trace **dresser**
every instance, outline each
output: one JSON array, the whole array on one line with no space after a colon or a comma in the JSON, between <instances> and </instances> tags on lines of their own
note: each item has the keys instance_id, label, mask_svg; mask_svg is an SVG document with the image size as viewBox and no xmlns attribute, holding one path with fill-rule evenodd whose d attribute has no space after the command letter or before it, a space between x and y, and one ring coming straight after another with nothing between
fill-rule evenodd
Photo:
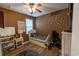
<instances>
[{"instance_id":1,"label":"dresser","mask_svg":"<svg viewBox=\"0 0 79 59\"><path fill-rule=\"evenodd\" d=\"M15 49L15 42L11 36L9 37L4 37L0 38L0 56L5 54L6 53L10 50Z\"/></svg>"}]
</instances>

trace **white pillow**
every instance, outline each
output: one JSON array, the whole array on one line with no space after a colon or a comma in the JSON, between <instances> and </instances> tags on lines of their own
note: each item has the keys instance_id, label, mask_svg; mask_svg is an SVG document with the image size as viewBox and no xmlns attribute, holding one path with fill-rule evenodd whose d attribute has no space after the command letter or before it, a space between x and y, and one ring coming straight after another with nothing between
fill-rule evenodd
<instances>
[{"instance_id":1,"label":"white pillow","mask_svg":"<svg viewBox=\"0 0 79 59\"><path fill-rule=\"evenodd\" d=\"M2 31L1 34L1 36L6 36L5 29L0 30Z\"/></svg>"},{"instance_id":2,"label":"white pillow","mask_svg":"<svg viewBox=\"0 0 79 59\"><path fill-rule=\"evenodd\" d=\"M6 31L8 35L15 35L15 27L5 27Z\"/></svg>"},{"instance_id":3,"label":"white pillow","mask_svg":"<svg viewBox=\"0 0 79 59\"><path fill-rule=\"evenodd\" d=\"M7 28L6 28L5 26L4 31L4 32L6 36L10 36L10 31L7 26Z\"/></svg>"},{"instance_id":4,"label":"white pillow","mask_svg":"<svg viewBox=\"0 0 79 59\"><path fill-rule=\"evenodd\" d=\"M15 27L7 27L3 28L0 28L0 36L8 36L15 35Z\"/></svg>"},{"instance_id":5,"label":"white pillow","mask_svg":"<svg viewBox=\"0 0 79 59\"><path fill-rule=\"evenodd\" d=\"M36 33L36 31L37 30L33 29L29 31L32 33Z\"/></svg>"}]
</instances>

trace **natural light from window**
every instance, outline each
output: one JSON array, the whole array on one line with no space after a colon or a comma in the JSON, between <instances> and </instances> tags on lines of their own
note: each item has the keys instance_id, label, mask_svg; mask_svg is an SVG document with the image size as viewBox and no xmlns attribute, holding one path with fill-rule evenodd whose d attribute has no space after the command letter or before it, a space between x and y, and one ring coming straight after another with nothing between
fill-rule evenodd
<instances>
[{"instance_id":1,"label":"natural light from window","mask_svg":"<svg viewBox=\"0 0 79 59\"><path fill-rule=\"evenodd\" d=\"M33 30L33 20L29 19L26 19L26 29L27 33L26 31L27 35L32 28Z\"/></svg>"}]
</instances>

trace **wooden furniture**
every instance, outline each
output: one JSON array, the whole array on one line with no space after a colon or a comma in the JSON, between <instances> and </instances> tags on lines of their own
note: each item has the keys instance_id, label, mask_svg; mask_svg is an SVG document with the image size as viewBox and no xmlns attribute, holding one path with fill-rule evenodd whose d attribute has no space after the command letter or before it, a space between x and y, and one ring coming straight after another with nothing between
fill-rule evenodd
<instances>
[{"instance_id":1,"label":"wooden furniture","mask_svg":"<svg viewBox=\"0 0 79 59\"><path fill-rule=\"evenodd\" d=\"M24 32L22 35L24 42L29 41L29 35Z\"/></svg>"},{"instance_id":2,"label":"wooden furniture","mask_svg":"<svg viewBox=\"0 0 79 59\"><path fill-rule=\"evenodd\" d=\"M62 32L62 56L70 56L71 54L71 38L72 34L69 32Z\"/></svg>"}]
</instances>

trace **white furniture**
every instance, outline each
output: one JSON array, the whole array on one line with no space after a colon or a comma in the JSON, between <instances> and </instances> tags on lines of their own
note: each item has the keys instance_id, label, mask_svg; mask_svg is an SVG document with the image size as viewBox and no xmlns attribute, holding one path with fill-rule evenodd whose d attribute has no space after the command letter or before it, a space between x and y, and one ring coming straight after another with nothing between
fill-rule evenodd
<instances>
[{"instance_id":1,"label":"white furniture","mask_svg":"<svg viewBox=\"0 0 79 59\"><path fill-rule=\"evenodd\" d=\"M24 44L23 39L24 38L14 38L13 36L13 39L9 39L12 37L2 37L4 38L0 38L0 56L4 55L10 51L10 50L15 49L22 46Z\"/></svg>"},{"instance_id":2,"label":"white furniture","mask_svg":"<svg viewBox=\"0 0 79 59\"><path fill-rule=\"evenodd\" d=\"M6 37L0 38L0 55L3 55L10 50L15 49L15 42L12 38L11 40L12 36L8 37Z\"/></svg>"},{"instance_id":3,"label":"white furniture","mask_svg":"<svg viewBox=\"0 0 79 59\"><path fill-rule=\"evenodd\" d=\"M0 28L0 37L8 36L15 35L15 27L7 27L3 28Z\"/></svg>"},{"instance_id":4,"label":"white furniture","mask_svg":"<svg viewBox=\"0 0 79 59\"><path fill-rule=\"evenodd\" d=\"M29 41L42 47L47 48L46 43L47 45L50 38L50 34L45 38L47 39L43 40L37 39L33 37L29 37Z\"/></svg>"},{"instance_id":5,"label":"white furniture","mask_svg":"<svg viewBox=\"0 0 79 59\"><path fill-rule=\"evenodd\" d=\"M36 33L36 31L37 30L33 29L29 32L29 41L42 47L47 48L46 43L47 45L51 35L50 33L44 40L38 39L34 37L31 37L31 33Z\"/></svg>"},{"instance_id":6,"label":"white furniture","mask_svg":"<svg viewBox=\"0 0 79 59\"><path fill-rule=\"evenodd\" d=\"M24 43L23 40L23 38L21 37L19 38L14 38L15 42L16 48L20 46Z\"/></svg>"},{"instance_id":7,"label":"white furniture","mask_svg":"<svg viewBox=\"0 0 79 59\"><path fill-rule=\"evenodd\" d=\"M62 56L70 56L71 54L71 38L72 34L69 32L62 32Z\"/></svg>"},{"instance_id":8,"label":"white furniture","mask_svg":"<svg viewBox=\"0 0 79 59\"><path fill-rule=\"evenodd\" d=\"M6 27L4 28L0 28L0 55L4 54L3 53L3 50L8 48L9 47L14 46L14 44L13 40L9 40L14 34L15 36L15 27Z\"/></svg>"}]
</instances>

